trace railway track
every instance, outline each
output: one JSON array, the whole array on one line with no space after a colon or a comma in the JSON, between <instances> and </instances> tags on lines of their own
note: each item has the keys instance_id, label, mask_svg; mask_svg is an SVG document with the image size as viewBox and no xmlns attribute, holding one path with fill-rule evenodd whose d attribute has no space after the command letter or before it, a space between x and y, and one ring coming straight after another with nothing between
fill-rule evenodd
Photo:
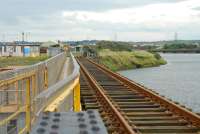
<instances>
[{"instance_id":1,"label":"railway track","mask_svg":"<svg viewBox=\"0 0 200 134\"><path fill-rule=\"evenodd\" d=\"M143 87L117 74L110 71L104 67L93 62L85 58L78 58L78 61L81 67L81 75L80 79L81 85L81 98L83 109L98 109L100 112L108 129L109 133L132 134L199 134L200 130L200 117L188 110L166 99Z\"/></svg>"}]
</instances>

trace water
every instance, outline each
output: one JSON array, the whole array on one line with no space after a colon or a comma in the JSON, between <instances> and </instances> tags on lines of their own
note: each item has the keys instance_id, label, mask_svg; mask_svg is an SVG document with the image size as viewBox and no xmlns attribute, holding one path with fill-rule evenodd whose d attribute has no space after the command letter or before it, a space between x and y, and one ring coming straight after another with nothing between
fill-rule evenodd
<instances>
[{"instance_id":1,"label":"water","mask_svg":"<svg viewBox=\"0 0 200 134\"><path fill-rule=\"evenodd\" d=\"M126 77L135 81L145 86L154 90L160 94L165 96L184 105L189 108L190 108L195 112L200 112L200 54L160 54L167 60L168 64L159 67L147 68L131 70L121 71L119 73Z\"/></svg>"}]
</instances>

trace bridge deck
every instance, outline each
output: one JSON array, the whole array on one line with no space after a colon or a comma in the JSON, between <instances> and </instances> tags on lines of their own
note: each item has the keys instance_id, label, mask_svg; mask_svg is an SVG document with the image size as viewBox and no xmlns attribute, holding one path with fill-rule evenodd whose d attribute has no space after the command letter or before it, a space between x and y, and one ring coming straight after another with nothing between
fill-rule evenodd
<instances>
[{"instance_id":1,"label":"bridge deck","mask_svg":"<svg viewBox=\"0 0 200 134\"><path fill-rule=\"evenodd\" d=\"M109 73L109 71L102 67L84 58L78 58L82 70L81 75L81 96L82 104L84 109L99 109L107 127L110 133L131 133L154 134L158 134L162 133L175 134L175 133L188 134L192 133L193 134L198 133L200 129L199 128L200 117L179 106L170 106L175 104L164 99L158 100L150 95L146 94L139 86L126 82L126 79L118 75L114 75L114 72ZM108 99L112 105L119 112L121 117L123 117L129 127L124 127L119 119L119 115L116 116L114 112L110 108L109 104L103 99ZM175 107L177 108L171 111L170 107ZM105 96L100 96L100 92ZM127 131L130 127L132 131ZM166 103L171 103L167 106Z\"/></svg>"}]
</instances>

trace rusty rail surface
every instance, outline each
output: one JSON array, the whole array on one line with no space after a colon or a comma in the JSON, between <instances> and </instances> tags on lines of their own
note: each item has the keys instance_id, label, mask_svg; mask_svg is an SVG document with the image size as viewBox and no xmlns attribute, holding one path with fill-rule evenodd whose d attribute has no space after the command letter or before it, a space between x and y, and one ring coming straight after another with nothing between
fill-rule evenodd
<instances>
[{"instance_id":1,"label":"rusty rail surface","mask_svg":"<svg viewBox=\"0 0 200 134\"><path fill-rule=\"evenodd\" d=\"M106 126L112 126L109 128L114 129L109 133L120 133L120 127L113 126L118 120L119 126L123 126L124 130L125 131L121 133L155 134L168 133L168 134L172 133L191 134L198 134L200 129L200 116L174 103L146 88L118 74L111 71L103 66L96 63L88 59L82 58L78 58L79 63L82 71L81 76L81 93L83 108L88 109L97 109L101 112L105 110L107 113L107 115L111 115L105 119ZM109 117L113 117L115 119L111 119Z\"/></svg>"}]
</instances>

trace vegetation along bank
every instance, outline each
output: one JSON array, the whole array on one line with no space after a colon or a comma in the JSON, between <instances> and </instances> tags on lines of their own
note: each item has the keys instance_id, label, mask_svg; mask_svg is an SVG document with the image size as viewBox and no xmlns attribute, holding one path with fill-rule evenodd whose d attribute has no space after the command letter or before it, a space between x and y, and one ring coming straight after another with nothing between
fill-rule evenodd
<instances>
[{"instance_id":1,"label":"vegetation along bank","mask_svg":"<svg viewBox=\"0 0 200 134\"><path fill-rule=\"evenodd\" d=\"M114 71L130 69L140 68L157 66L166 64L166 61L157 53L152 53L145 51L131 51L133 52L125 51L112 51L108 49L106 49L99 52L99 62L109 68Z\"/></svg>"},{"instance_id":2,"label":"vegetation along bank","mask_svg":"<svg viewBox=\"0 0 200 134\"><path fill-rule=\"evenodd\" d=\"M40 55L42 56L32 57L0 57L0 68L2 68L12 66L22 66L31 65L41 61L43 61L49 58L47 55Z\"/></svg>"},{"instance_id":3,"label":"vegetation along bank","mask_svg":"<svg viewBox=\"0 0 200 134\"><path fill-rule=\"evenodd\" d=\"M104 41L100 41L102 42L98 42L97 45L92 48L97 54L98 60L98 62L104 65L110 69L114 71L124 70L131 69L141 68L148 67L153 67L163 65L167 63L158 53L150 52L142 50L134 50L131 45L127 43L118 42Z\"/></svg>"}]
</instances>

